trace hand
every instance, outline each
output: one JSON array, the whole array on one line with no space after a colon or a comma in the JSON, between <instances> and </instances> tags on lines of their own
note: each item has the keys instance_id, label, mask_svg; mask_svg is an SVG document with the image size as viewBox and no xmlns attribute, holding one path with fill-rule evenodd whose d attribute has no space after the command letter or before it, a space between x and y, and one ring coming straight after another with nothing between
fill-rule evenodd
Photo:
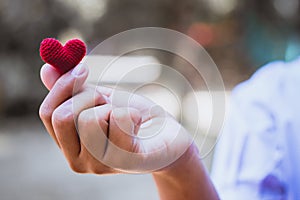
<instances>
[{"instance_id":1,"label":"hand","mask_svg":"<svg viewBox=\"0 0 300 200\"><path fill-rule=\"evenodd\" d=\"M197 148L183 127L157 105L143 97L119 91L115 91L109 88L92 86L85 83L88 73L86 68L78 66L72 71L61 76L50 66L46 64L41 68L41 78L44 84L50 91L44 100L40 108L40 116L47 130L63 152L71 168L76 172L83 173L108 174L129 172L136 173L152 172L155 181L159 191L161 199L187 200L200 199L218 199L217 195L201 162ZM147 138L140 138L141 135L152 135Z\"/></svg>"},{"instance_id":2,"label":"hand","mask_svg":"<svg viewBox=\"0 0 300 200\"><path fill-rule=\"evenodd\" d=\"M42 67L41 74L42 81L50 91L40 108L40 116L45 126L50 134L60 147L72 169L77 172L102 174L123 172L140 173L159 170L169 165L180 157L187 149L191 143L191 139L182 126L160 107L146 98L121 91L115 91L109 88L92 86L85 83L88 74L88 70L82 66L81 73L74 76L74 73L69 72L61 76L50 66L46 64ZM144 138L140 138L140 135L153 135L150 137ZM77 66L73 71L79 70L80 66Z\"/></svg>"}]
</instances>

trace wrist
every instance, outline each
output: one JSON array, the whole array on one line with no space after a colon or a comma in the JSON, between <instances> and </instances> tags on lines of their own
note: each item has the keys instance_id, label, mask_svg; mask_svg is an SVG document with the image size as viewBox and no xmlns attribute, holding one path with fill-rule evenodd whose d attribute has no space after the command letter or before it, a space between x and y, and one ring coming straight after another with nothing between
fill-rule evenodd
<instances>
[{"instance_id":1,"label":"wrist","mask_svg":"<svg viewBox=\"0 0 300 200\"><path fill-rule=\"evenodd\" d=\"M193 165L195 161L196 162L201 162L200 159L199 151L197 147L193 142L186 151L175 161L169 165L152 173L154 177L155 176L171 176L179 171L182 171L183 168L189 167Z\"/></svg>"},{"instance_id":2,"label":"wrist","mask_svg":"<svg viewBox=\"0 0 300 200\"><path fill-rule=\"evenodd\" d=\"M197 146L193 142L183 155L177 160L173 163L166 167L162 169L157 171L152 174L158 189L161 199L187 199L191 200L196 199L207 199L211 200L214 199L218 199L216 192L210 180L205 168L202 164Z\"/></svg>"}]
</instances>

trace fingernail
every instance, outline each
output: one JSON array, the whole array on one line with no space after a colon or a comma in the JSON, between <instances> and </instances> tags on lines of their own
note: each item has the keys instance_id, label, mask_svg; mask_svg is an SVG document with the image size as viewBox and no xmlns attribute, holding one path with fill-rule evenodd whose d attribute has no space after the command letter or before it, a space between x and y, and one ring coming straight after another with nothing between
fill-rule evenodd
<instances>
[{"instance_id":1,"label":"fingernail","mask_svg":"<svg viewBox=\"0 0 300 200\"><path fill-rule=\"evenodd\" d=\"M72 75L77 77L78 76L79 76L85 72L85 66L81 63L79 63L72 71L71 73Z\"/></svg>"}]
</instances>

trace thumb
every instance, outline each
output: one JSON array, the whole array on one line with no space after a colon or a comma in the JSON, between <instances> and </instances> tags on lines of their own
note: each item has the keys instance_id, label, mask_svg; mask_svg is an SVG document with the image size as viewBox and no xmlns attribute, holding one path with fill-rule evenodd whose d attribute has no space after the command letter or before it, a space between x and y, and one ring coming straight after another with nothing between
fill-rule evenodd
<instances>
[{"instance_id":1,"label":"thumb","mask_svg":"<svg viewBox=\"0 0 300 200\"><path fill-rule=\"evenodd\" d=\"M43 65L40 71L40 76L43 83L48 90L50 90L61 75L58 71L57 71L50 65L46 63L46 64Z\"/></svg>"},{"instance_id":2,"label":"thumb","mask_svg":"<svg viewBox=\"0 0 300 200\"><path fill-rule=\"evenodd\" d=\"M48 90L51 90L54 85L58 79L63 75L53 68L50 64L47 63L43 65L40 71L40 76L43 83ZM81 67L82 63L80 63L72 70L74 70Z\"/></svg>"}]
</instances>

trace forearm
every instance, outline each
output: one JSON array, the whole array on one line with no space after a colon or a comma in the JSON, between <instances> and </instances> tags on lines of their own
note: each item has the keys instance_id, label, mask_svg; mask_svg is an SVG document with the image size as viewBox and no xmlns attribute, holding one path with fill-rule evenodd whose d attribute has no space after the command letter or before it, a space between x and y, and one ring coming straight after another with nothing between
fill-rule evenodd
<instances>
[{"instance_id":1,"label":"forearm","mask_svg":"<svg viewBox=\"0 0 300 200\"><path fill-rule=\"evenodd\" d=\"M157 186L158 190L161 200L212 200L219 199L217 194L211 181L199 157L198 151L195 145L191 145L191 147L175 162L170 166L160 171L153 173L153 177Z\"/></svg>"}]
</instances>

